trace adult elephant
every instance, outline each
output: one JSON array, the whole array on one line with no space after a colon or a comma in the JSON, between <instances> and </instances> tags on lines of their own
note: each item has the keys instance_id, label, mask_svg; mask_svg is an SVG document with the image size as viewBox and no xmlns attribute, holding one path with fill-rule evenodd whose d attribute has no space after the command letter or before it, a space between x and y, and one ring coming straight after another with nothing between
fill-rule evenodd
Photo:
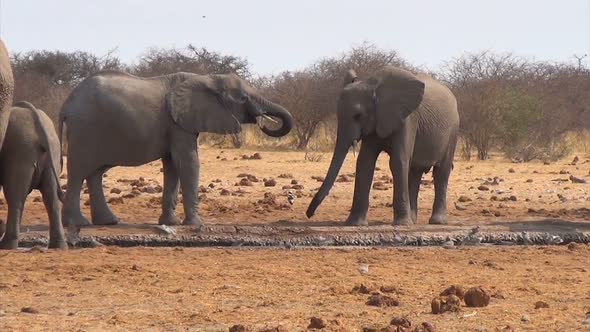
<instances>
[{"instance_id":1,"label":"adult elephant","mask_svg":"<svg viewBox=\"0 0 590 332\"><path fill-rule=\"evenodd\" d=\"M80 190L85 179L89 190L92 223L96 225L115 224L119 221L106 204L101 180L105 171L115 166L137 166L162 158L164 174L162 213L159 219L160 224L173 225L181 223L174 213L180 184L184 207L184 225L202 225L197 212L198 198L199 160L196 139L201 132L228 134L241 132L241 124L256 123L258 117L264 117L282 123L276 130L263 126L262 131L271 137L280 137L290 132L293 124L291 114L284 108L265 99L246 82L234 74L206 75L183 73L147 78L142 78L120 72L109 71L98 73L86 79L77 86L63 105L60 115L60 133L65 122L67 128L68 150L68 178L66 198L62 215L64 224L85 225L89 223L80 210Z\"/></svg>"},{"instance_id":2,"label":"adult elephant","mask_svg":"<svg viewBox=\"0 0 590 332\"><path fill-rule=\"evenodd\" d=\"M337 140L332 160L325 180L308 207L306 214L310 218L329 192L350 147L356 148L357 141L363 140L357 160L353 204L346 222L349 225L365 225L369 203L369 195L376 161L380 152L385 151L390 155L389 165L394 178L394 197L393 201L394 225L410 225L417 221L417 199L422 176L433 167L435 197L430 224L443 224L447 222L446 209L446 195L449 176L453 167L453 158L459 130L459 118L456 100L450 89L426 75L416 75L396 67L388 66L366 81L360 81L352 70L347 73L344 88L339 98L337 109L338 121Z\"/></svg>"},{"instance_id":3,"label":"adult elephant","mask_svg":"<svg viewBox=\"0 0 590 332\"><path fill-rule=\"evenodd\" d=\"M0 40L0 150L1 148L5 137L10 115L13 97L14 85L14 80L11 68L9 55L4 42Z\"/></svg>"}]
</instances>

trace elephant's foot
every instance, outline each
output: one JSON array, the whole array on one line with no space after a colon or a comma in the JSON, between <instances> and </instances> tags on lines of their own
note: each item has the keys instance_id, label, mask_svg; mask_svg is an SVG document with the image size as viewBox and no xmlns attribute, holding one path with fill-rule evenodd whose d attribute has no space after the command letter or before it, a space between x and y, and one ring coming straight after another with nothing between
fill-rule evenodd
<instances>
[{"instance_id":1,"label":"elephant's foot","mask_svg":"<svg viewBox=\"0 0 590 332\"><path fill-rule=\"evenodd\" d=\"M175 215L171 214L172 215L166 215L162 214L159 219L159 225L166 225L170 226L182 224L179 218Z\"/></svg>"},{"instance_id":2,"label":"elephant's foot","mask_svg":"<svg viewBox=\"0 0 590 332\"><path fill-rule=\"evenodd\" d=\"M68 249L68 245L65 239L53 240L55 239L50 239L48 246L49 249L59 249L64 250Z\"/></svg>"},{"instance_id":3,"label":"elephant's foot","mask_svg":"<svg viewBox=\"0 0 590 332\"><path fill-rule=\"evenodd\" d=\"M440 213L436 214L433 214L429 220L429 224L439 225L443 225L448 223L448 222L446 214Z\"/></svg>"},{"instance_id":4,"label":"elephant's foot","mask_svg":"<svg viewBox=\"0 0 590 332\"><path fill-rule=\"evenodd\" d=\"M350 216L349 216L346 221L345 224L348 226L367 226L368 224L366 217Z\"/></svg>"},{"instance_id":5,"label":"elephant's foot","mask_svg":"<svg viewBox=\"0 0 590 332\"><path fill-rule=\"evenodd\" d=\"M63 217L62 218L62 225L65 226L71 225L76 226L89 226L92 224L83 215L79 213L75 214L70 214L64 213Z\"/></svg>"},{"instance_id":6,"label":"elephant's foot","mask_svg":"<svg viewBox=\"0 0 590 332\"><path fill-rule=\"evenodd\" d=\"M0 250L8 250L17 249L18 247L18 239L15 239L9 240L5 238L2 238L2 240L0 240Z\"/></svg>"},{"instance_id":7,"label":"elephant's foot","mask_svg":"<svg viewBox=\"0 0 590 332\"><path fill-rule=\"evenodd\" d=\"M195 216L191 218L185 218L182 223L182 225L189 226L194 226L201 227L202 225L202 223L199 217L197 216Z\"/></svg>"},{"instance_id":8,"label":"elephant's foot","mask_svg":"<svg viewBox=\"0 0 590 332\"><path fill-rule=\"evenodd\" d=\"M405 217L394 218L393 225L396 226L409 226L415 224L410 216L403 216Z\"/></svg>"},{"instance_id":9,"label":"elephant's foot","mask_svg":"<svg viewBox=\"0 0 590 332\"><path fill-rule=\"evenodd\" d=\"M93 216L92 220L92 224L95 225L103 225L101 226L108 225L114 225L118 224L120 220L115 216L111 213L105 213L97 216Z\"/></svg>"}]
</instances>

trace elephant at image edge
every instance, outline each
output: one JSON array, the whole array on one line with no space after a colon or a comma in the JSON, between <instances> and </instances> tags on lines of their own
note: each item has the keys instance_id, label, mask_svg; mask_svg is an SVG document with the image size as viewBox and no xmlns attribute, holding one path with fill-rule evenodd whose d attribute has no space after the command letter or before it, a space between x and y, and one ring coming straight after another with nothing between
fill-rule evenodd
<instances>
[{"instance_id":1,"label":"elephant at image edge","mask_svg":"<svg viewBox=\"0 0 590 332\"><path fill-rule=\"evenodd\" d=\"M65 122L67 128L68 150L67 172L68 176L66 199L62 213L64 225L87 225L88 221L82 214L80 208L80 192L85 179L89 190L92 223L96 225L115 224L119 221L107 205L102 186L103 173L115 166L138 166L162 158L164 175L162 213L159 219L160 224L174 225L181 223L174 213L180 184L182 191L185 218L182 223L186 225L202 225L197 212L198 198L199 158L196 142L200 132L224 134L241 132L241 124L256 123L259 116L282 124L275 129L265 126L261 127L262 131L271 137L280 137L289 133L293 125L292 116L286 109L265 99L246 82L234 74L204 75L181 73L148 78L142 78L124 73L111 71L98 73L86 79L77 86L65 102L60 113L60 133Z\"/></svg>"},{"instance_id":2,"label":"elephant at image edge","mask_svg":"<svg viewBox=\"0 0 590 332\"><path fill-rule=\"evenodd\" d=\"M9 120L11 107L12 106L14 87L14 81L10 63L10 57L3 41L0 40L0 149L2 146Z\"/></svg>"},{"instance_id":3,"label":"elephant at image edge","mask_svg":"<svg viewBox=\"0 0 590 332\"><path fill-rule=\"evenodd\" d=\"M42 194L43 201L49 217L50 227L49 248L67 248L60 212L63 195L59 183L59 175L61 171L61 149L59 140L52 121L43 111L37 109L31 104L27 102L19 102L12 106L3 146L0 152L0 180L8 206L8 214L6 230L0 242L0 249L14 249L18 247L19 233L19 228L26 199L29 193L34 189L39 189Z\"/></svg>"},{"instance_id":4,"label":"elephant at image edge","mask_svg":"<svg viewBox=\"0 0 590 332\"><path fill-rule=\"evenodd\" d=\"M357 160L353 204L346 222L349 225L367 225L367 212L369 205L369 194L373 178L376 160L382 150L390 155L389 165L394 178L394 197L393 201L394 225L409 225L417 222L418 196L422 175L433 168L435 196L430 224L443 224L447 222L446 199L448 181L453 165L453 158L459 131L459 118L456 99L448 88L427 75L415 75L403 69L387 66L376 75L364 81L360 81L352 69L346 76L343 90L339 97L337 109L338 125L336 146L325 180L308 207L306 214L310 218L331 189L350 147L355 147L358 141L363 140Z\"/></svg>"}]
</instances>

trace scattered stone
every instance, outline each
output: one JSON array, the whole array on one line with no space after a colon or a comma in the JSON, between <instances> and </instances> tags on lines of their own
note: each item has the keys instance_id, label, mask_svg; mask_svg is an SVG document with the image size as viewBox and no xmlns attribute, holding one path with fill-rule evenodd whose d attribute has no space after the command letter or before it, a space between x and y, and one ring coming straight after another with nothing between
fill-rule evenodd
<instances>
[{"instance_id":1,"label":"scattered stone","mask_svg":"<svg viewBox=\"0 0 590 332\"><path fill-rule=\"evenodd\" d=\"M356 285L352 288L351 293L366 294L370 294L374 291L371 288L363 284L359 284L361 285Z\"/></svg>"},{"instance_id":2,"label":"scattered stone","mask_svg":"<svg viewBox=\"0 0 590 332\"><path fill-rule=\"evenodd\" d=\"M424 322L413 331L411 332L434 332L435 330L432 324L431 324L427 322Z\"/></svg>"},{"instance_id":3,"label":"scattered stone","mask_svg":"<svg viewBox=\"0 0 590 332\"><path fill-rule=\"evenodd\" d=\"M110 193L115 194L120 194L122 192L121 189L117 188L112 188L110 192Z\"/></svg>"},{"instance_id":4,"label":"scattered stone","mask_svg":"<svg viewBox=\"0 0 590 332\"><path fill-rule=\"evenodd\" d=\"M458 198L458 202L464 203L467 202L471 202L472 200L472 199L464 195L463 195Z\"/></svg>"},{"instance_id":5,"label":"scattered stone","mask_svg":"<svg viewBox=\"0 0 590 332\"><path fill-rule=\"evenodd\" d=\"M465 292L464 298L465 304L469 307L486 307L490 301L490 297L484 289L480 287L473 287Z\"/></svg>"},{"instance_id":6,"label":"scattered stone","mask_svg":"<svg viewBox=\"0 0 590 332\"><path fill-rule=\"evenodd\" d=\"M510 173L515 173L515 170L512 168L511 168L507 171Z\"/></svg>"},{"instance_id":7,"label":"scattered stone","mask_svg":"<svg viewBox=\"0 0 590 332\"><path fill-rule=\"evenodd\" d=\"M571 163L573 165L577 164L579 161L579 157L577 156L575 156Z\"/></svg>"},{"instance_id":8,"label":"scattered stone","mask_svg":"<svg viewBox=\"0 0 590 332\"><path fill-rule=\"evenodd\" d=\"M113 205L124 204L124 200L123 197L112 197L108 199L108 203Z\"/></svg>"},{"instance_id":9,"label":"scattered stone","mask_svg":"<svg viewBox=\"0 0 590 332\"><path fill-rule=\"evenodd\" d=\"M211 191L206 187L202 185L200 185L198 191L200 193L207 193Z\"/></svg>"},{"instance_id":10,"label":"scattered stone","mask_svg":"<svg viewBox=\"0 0 590 332\"><path fill-rule=\"evenodd\" d=\"M294 176L290 173L283 173L279 175L278 178L292 179L293 177Z\"/></svg>"},{"instance_id":11,"label":"scattered stone","mask_svg":"<svg viewBox=\"0 0 590 332\"><path fill-rule=\"evenodd\" d=\"M517 201L517 197L515 195L511 195L509 198L509 200L515 202Z\"/></svg>"},{"instance_id":12,"label":"scattered stone","mask_svg":"<svg viewBox=\"0 0 590 332\"><path fill-rule=\"evenodd\" d=\"M570 172L566 170L561 170L560 169L559 174L563 175L568 174L570 174Z\"/></svg>"},{"instance_id":13,"label":"scattered stone","mask_svg":"<svg viewBox=\"0 0 590 332\"><path fill-rule=\"evenodd\" d=\"M440 293L440 296L447 296L454 295L458 297L459 299L463 300L465 295L464 291L462 287L457 285L452 285Z\"/></svg>"},{"instance_id":14,"label":"scattered stone","mask_svg":"<svg viewBox=\"0 0 590 332\"><path fill-rule=\"evenodd\" d=\"M527 178L526 183L532 183L533 181L533 179L528 179Z\"/></svg>"},{"instance_id":15,"label":"scattered stone","mask_svg":"<svg viewBox=\"0 0 590 332\"><path fill-rule=\"evenodd\" d=\"M504 300L505 298L504 293L500 291L496 291L495 293L490 296L496 299Z\"/></svg>"},{"instance_id":16,"label":"scattered stone","mask_svg":"<svg viewBox=\"0 0 590 332\"><path fill-rule=\"evenodd\" d=\"M376 182L372 184L374 185L372 186L374 190L378 190L383 191L391 189L383 182L379 181Z\"/></svg>"},{"instance_id":17,"label":"scattered stone","mask_svg":"<svg viewBox=\"0 0 590 332\"><path fill-rule=\"evenodd\" d=\"M573 175L570 175L569 180L573 183L581 184L585 184L588 182L585 179L579 178Z\"/></svg>"},{"instance_id":18,"label":"scattered stone","mask_svg":"<svg viewBox=\"0 0 590 332\"><path fill-rule=\"evenodd\" d=\"M340 175L336 180L336 182L344 183L348 182L352 182L352 180L346 175Z\"/></svg>"},{"instance_id":19,"label":"scattered stone","mask_svg":"<svg viewBox=\"0 0 590 332\"><path fill-rule=\"evenodd\" d=\"M549 304L545 303L547 302L541 301L537 301L535 304L535 309L549 308Z\"/></svg>"},{"instance_id":20,"label":"scattered stone","mask_svg":"<svg viewBox=\"0 0 590 332\"><path fill-rule=\"evenodd\" d=\"M393 298L389 296L379 294L375 294L370 297L366 303L366 305L380 307L384 307L399 306L400 304L399 300Z\"/></svg>"},{"instance_id":21,"label":"scattered stone","mask_svg":"<svg viewBox=\"0 0 590 332\"><path fill-rule=\"evenodd\" d=\"M228 190L224 188L222 188L220 192L220 195L223 196L230 196L231 194L232 193Z\"/></svg>"},{"instance_id":22,"label":"scattered stone","mask_svg":"<svg viewBox=\"0 0 590 332\"><path fill-rule=\"evenodd\" d=\"M407 318L403 317L395 317L391 320L390 325L391 325L403 328L410 328L412 324L411 323Z\"/></svg>"},{"instance_id":23,"label":"scattered stone","mask_svg":"<svg viewBox=\"0 0 590 332\"><path fill-rule=\"evenodd\" d=\"M297 185L298 183L299 182L295 179L291 180L291 182L292 185Z\"/></svg>"},{"instance_id":24,"label":"scattered stone","mask_svg":"<svg viewBox=\"0 0 590 332\"><path fill-rule=\"evenodd\" d=\"M524 314L523 316L522 314L521 321L526 323L530 322L530 319L528 315Z\"/></svg>"},{"instance_id":25,"label":"scattered stone","mask_svg":"<svg viewBox=\"0 0 590 332\"><path fill-rule=\"evenodd\" d=\"M488 191L490 190L488 186L482 185L481 185L476 188L480 191Z\"/></svg>"},{"instance_id":26,"label":"scattered stone","mask_svg":"<svg viewBox=\"0 0 590 332\"><path fill-rule=\"evenodd\" d=\"M381 292L386 293L399 293L399 289L393 286L381 286L380 289Z\"/></svg>"},{"instance_id":27,"label":"scattered stone","mask_svg":"<svg viewBox=\"0 0 590 332\"><path fill-rule=\"evenodd\" d=\"M239 182L239 186L253 186L253 185L252 181L247 178L242 178Z\"/></svg>"},{"instance_id":28,"label":"scattered stone","mask_svg":"<svg viewBox=\"0 0 590 332\"><path fill-rule=\"evenodd\" d=\"M237 325L233 325L233 326L229 328L229 332L247 332L252 331L243 325L239 324Z\"/></svg>"},{"instance_id":29,"label":"scattered stone","mask_svg":"<svg viewBox=\"0 0 590 332\"><path fill-rule=\"evenodd\" d=\"M319 182L324 182L325 180L325 178L320 176L314 176L310 177L314 180L315 180Z\"/></svg>"},{"instance_id":30,"label":"scattered stone","mask_svg":"<svg viewBox=\"0 0 590 332\"><path fill-rule=\"evenodd\" d=\"M431 309L433 314L442 314L446 312L457 312L461 310L461 299L455 295L450 295L450 296L434 298L431 302Z\"/></svg>"},{"instance_id":31,"label":"scattered stone","mask_svg":"<svg viewBox=\"0 0 590 332\"><path fill-rule=\"evenodd\" d=\"M304 188L304 186L300 184L294 184L296 185L292 185L291 188L291 189L298 190L303 190Z\"/></svg>"},{"instance_id":32,"label":"scattered stone","mask_svg":"<svg viewBox=\"0 0 590 332\"><path fill-rule=\"evenodd\" d=\"M39 314L39 311L36 309L32 307L23 307L22 309L21 307L21 312L24 313L35 314Z\"/></svg>"},{"instance_id":33,"label":"scattered stone","mask_svg":"<svg viewBox=\"0 0 590 332\"><path fill-rule=\"evenodd\" d=\"M455 202L454 204L455 208L459 211L464 211L468 209L464 207Z\"/></svg>"},{"instance_id":34,"label":"scattered stone","mask_svg":"<svg viewBox=\"0 0 590 332\"><path fill-rule=\"evenodd\" d=\"M325 322L322 318L316 317L311 317L310 319L310 323L307 328L310 329L322 329L326 327L326 323Z\"/></svg>"},{"instance_id":35,"label":"scattered stone","mask_svg":"<svg viewBox=\"0 0 590 332\"><path fill-rule=\"evenodd\" d=\"M249 159L254 160L261 160L262 158L260 153L257 152L253 154Z\"/></svg>"},{"instance_id":36,"label":"scattered stone","mask_svg":"<svg viewBox=\"0 0 590 332\"><path fill-rule=\"evenodd\" d=\"M272 187L276 186L277 183L276 180L271 178L272 179L266 179L268 180L264 181L264 186L267 187Z\"/></svg>"},{"instance_id":37,"label":"scattered stone","mask_svg":"<svg viewBox=\"0 0 590 332\"><path fill-rule=\"evenodd\" d=\"M246 173L241 173L237 176L240 178L247 178L249 181L254 182L259 182L260 180L254 175Z\"/></svg>"}]
</instances>

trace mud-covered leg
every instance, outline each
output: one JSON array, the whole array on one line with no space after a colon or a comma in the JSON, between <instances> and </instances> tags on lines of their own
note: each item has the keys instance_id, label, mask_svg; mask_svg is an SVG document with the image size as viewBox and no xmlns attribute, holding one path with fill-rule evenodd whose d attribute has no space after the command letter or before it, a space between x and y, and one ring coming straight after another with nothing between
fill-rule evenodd
<instances>
[{"instance_id":1,"label":"mud-covered leg","mask_svg":"<svg viewBox=\"0 0 590 332\"><path fill-rule=\"evenodd\" d=\"M58 185L57 180L50 170L44 172L40 189L45 207L48 215L50 225L49 230L49 242L48 247L54 249L66 249L68 248L64 232L61 221L61 203L58 196Z\"/></svg>"},{"instance_id":2,"label":"mud-covered leg","mask_svg":"<svg viewBox=\"0 0 590 332\"><path fill-rule=\"evenodd\" d=\"M30 185L34 169L30 168L16 166L19 163L15 162L11 164L15 166L5 170L7 174L11 174L7 178L4 184L4 193L8 207L8 212L6 229L4 235L0 241L0 249L16 249L18 245L21 218L27 196L30 190Z\"/></svg>"},{"instance_id":3,"label":"mud-covered leg","mask_svg":"<svg viewBox=\"0 0 590 332\"><path fill-rule=\"evenodd\" d=\"M418 206L418 198L423 172L420 170L414 169L410 169L408 178L409 190L409 194L411 213L412 222L417 224Z\"/></svg>"},{"instance_id":4,"label":"mud-covered leg","mask_svg":"<svg viewBox=\"0 0 590 332\"><path fill-rule=\"evenodd\" d=\"M179 180L178 173L170 156L162 159L164 172L164 182L162 200L162 213L159 219L159 224L164 225L176 225L180 224L180 219L176 216L175 211L178 202Z\"/></svg>"},{"instance_id":5,"label":"mud-covered leg","mask_svg":"<svg viewBox=\"0 0 590 332\"><path fill-rule=\"evenodd\" d=\"M90 223L82 214L80 208L80 194L84 178L74 173L74 171L70 169L70 165L68 163L68 176L66 196L64 205L62 211L62 222L64 226L72 225L81 226L91 225Z\"/></svg>"},{"instance_id":6,"label":"mud-covered leg","mask_svg":"<svg viewBox=\"0 0 590 332\"><path fill-rule=\"evenodd\" d=\"M362 145L357 159L353 201L350 213L346 221L346 225L367 225L367 213L369 206L369 198L370 190L373 179L376 161L380 152L376 145L369 142L362 143Z\"/></svg>"},{"instance_id":7,"label":"mud-covered leg","mask_svg":"<svg viewBox=\"0 0 590 332\"><path fill-rule=\"evenodd\" d=\"M185 217L182 223L184 225L188 225L201 226L202 224L198 214L198 193L199 171L199 160L195 137L186 135L188 137L180 137L173 148L172 157L174 164L179 176L180 184L182 189L183 203Z\"/></svg>"},{"instance_id":8,"label":"mud-covered leg","mask_svg":"<svg viewBox=\"0 0 590 332\"><path fill-rule=\"evenodd\" d=\"M103 174L108 169L99 169L86 179L88 187L90 198L91 213L92 223L95 225L116 225L120 220L116 217L108 206L105 198L102 184Z\"/></svg>"},{"instance_id":9,"label":"mud-covered leg","mask_svg":"<svg viewBox=\"0 0 590 332\"><path fill-rule=\"evenodd\" d=\"M445 224L448 222L447 217L447 193L448 183L452 167L452 163L444 163L439 166L434 167L433 173L435 190L435 194L433 206L432 215L429 221L429 224Z\"/></svg>"}]
</instances>

